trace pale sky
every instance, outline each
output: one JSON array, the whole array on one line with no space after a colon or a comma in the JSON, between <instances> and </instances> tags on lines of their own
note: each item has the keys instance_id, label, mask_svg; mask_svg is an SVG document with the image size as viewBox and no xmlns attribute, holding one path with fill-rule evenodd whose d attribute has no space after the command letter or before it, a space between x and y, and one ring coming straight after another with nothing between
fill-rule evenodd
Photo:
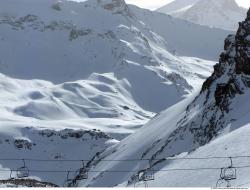
<instances>
[{"instance_id":1,"label":"pale sky","mask_svg":"<svg viewBox=\"0 0 250 190\"><path fill-rule=\"evenodd\" d=\"M134 4L140 7L141 7L153 10L165 5L166 4L172 1L175 1L173 0L125 0L126 2L130 4ZM239 5L243 7L248 8L250 7L250 0L236 0L236 1Z\"/></svg>"}]
</instances>

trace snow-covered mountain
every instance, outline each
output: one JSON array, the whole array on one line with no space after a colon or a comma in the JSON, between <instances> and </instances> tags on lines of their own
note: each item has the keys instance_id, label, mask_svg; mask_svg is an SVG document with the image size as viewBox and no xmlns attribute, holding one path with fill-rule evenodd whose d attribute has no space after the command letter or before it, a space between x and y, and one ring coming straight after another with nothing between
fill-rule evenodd
<instances>
[{"instance_id":1,"label":"snow-covered mountain","mask_svg":"<svg viewBox=\"0 0 250 190\"><path fill-rule=\"evenodd\" d=\"M171 14L169 15L174 14L181 13L187 10L200 1L201 0L175 0L171 2L166 5L163 5L165 6L159 8L159 9L156 10L159 12L165 13L167 14Z\"/></svg>"},{"instance_id":2,"label":"snow-covered mountain","mask_svg":"<svg viewBox=\"0 0 250 190\"><path fill-rule=\"evenodd\" d=\"M193 24L158 13L151 12L132 6L127 6L123 0L91 0L80 3L70 1L34 0L9 0L0 2L0 73L0 86L1 90L0 101L1 122L0 127L0 149L2 158L31 158L25 162L31 171L30 178L54 183L61 186L66 178L66 170L75 170L82 166L82 162L55 162L59 160L89 160L127 136L140 128L159 112L188 97L201 86L204 80L211 74L214 62L203 59L215 60L222 47L219 43L229 32L224 30L214 29ZM22 165L22 161L13 160L2 161L0 156L2 180L10 177L11 170L15 170ZM34 172L40 170L62 170L65 172L49 173ZM31 159L45 159L50 161L44 162L37 162Z\"/></svg>"},{"instance_id":3,"label":"snow-covered mountain","mask_svg":"<svg viewBox=\"0 0 250 190\"><path fill-rule=\"evenodd\" d=\"M197 24L206 25L212 27L220 28L230 30L236 30L238 27L238 22L244 19L245 14L247 10L239 6L234 0L176 0L156 10L163 13L169 14L175 17L183 19Z\"/></svg>"},{"instance_id":4,"label":"snow-covered mountain","mask_svg":"<svg viewBox=\"0 0 250 190\"><path fill-rule=\"evenodd\" d=\"M223 48L220 42L224 40L225 36L233 32L226 30L218 29L202 26L171 17L167 15L156 12L149 11L144 9L140 9L135 6L130 6L130 10L132 10L138 19L153 31L158 34L166 40L168 49L173 54L181 56L196 57L204 59L216 61L220 52Z\"/></svg>"},{"instance_id":5,"label":"snow-covered mountain","mask_svg":"<svg viewBox=\"0 0 250 190\"><path fill-rule=\"evenodd\" d=\"M50 81L57 84L64 82L86 79L93 73L115 73L115 78L120 79L127 79L130 87L132 88L131 92L138 105L147 110L157 112L179 101L183 95L190 91L191 84L186 79L182 77L182 71L186 73L189 69L185 70L177 69L184 66L183 59L177 57L168 52L172 48L161 34L152 30L155 28L148 28L149 24L146 24L131 11L128 12L128 7L124 10L120 12L107 8L109 4L107 0L106 5L97 1L91 1L80 3L65 1L58 3L53 3L49 0L37 3L27 0L23 2L12 0L6 2L2 2L1 10L1 72L13 78L28 79L40 79ZM214 58L220 49L220 46L212 45L212 42L216 42L218 38L222 38L229 32L197 27L197 32L202 29L207 30L207 33L211 33L209 37L205 38L204 43L208 43L208 47L203 49L204 53L210 54ZM193 29L195 26L179 21L174 20L166 16L164 17L168 22L172 22L181 28L186 33L190 32L189 39L194 38ZM168 97L177 97L177 100L166 101L165 97L160 95L170 93ZM141 88L141 82L149 84L153 89ZM186 49L190 49L194 52L199 46L188 47L186 39ZM179 85L170 78L177 80L186 85ZM117 8L126 6L124 2L121 4L116 4ZM185 36L181 33L174 38L178 44L178 36ZM180 55L183 55L184 50L182 49ZM145 11L145 15L152 14ZM175 50L178 55L178 46ZM200 56L192 55L203 58L201 52ZM193 77L193 73L187 76ZM169 87L175 89L169 91ZM158 99L156 103L155 99L156 95ZM167 30L167 27L160 30ZM171 76L176 74L176 78ZM55 9L55 5L59 7Z\"/></svg>"},{"instance_id":6,"label":"snow-covered mountain","mask_svg":"<svg viewBox=\"0 0 250 190\"><path fill-rule=\"evenodd\" d=\"M136 133L123 140L118 144L108 149L100 155L100 158L92 162L94 167L90 171L90 175L89 179L81 182L80 186L134 186L132 185L144 186L143 182L139 183L137 176L141 171L144 175L154 172L154 180L148 182L148 186L181 187L193 186L202 187L215 187L218 180L218 185L222 187L226 187L227 181L220 179L221 169L232 179L234 175L231 171L237 170L236 179L229 181L233 187L249 186L249 147L250 143L249 138L249 105L250 69L249 65L250 61L250 10L249 10L245 21L241 22L236 35L229 35L225 40L224 52L220 56L220 62L214 66L214 72L204 83L200 92L193 96L175 105L163 112L153 119L140 130ZM111 160L108 163L104 160Z\"/></svg>"},{"instance_id":7,"label":"snow-covered mountain","mask_svg":"<svg viewBox=\"0 0 250 190\"><path fill-rule=\"evenodd\" d=\"M173 19L167 16L134 7L129 7L122 1L91 1L80 3L65 1L58 2L49 0L41 1L25 0L21 1L12 0L1 2L0 13L1 45L1 67L3 88L7 95L3 95L4 109L13 114L27 119L46 120L54 120L87 118L114 118L115 127L126 121L135 121L131 126L141 125L158 112L172 105L181 100L190 93L208 76L214 63L195 58L180 57L180 55L214 59L220 50L219 40L223 38L229 32L221 30L215 30L187 23L177 19ZM163 20L167 21L165 26L158 25ZM204 33L206 37L197 35L193 33ZM144 88L143 84L148 84L151 88ZM199 43L190 43L198 39ZM40 81L33 81L33 79L40 79ZM54 110L52 114L47 110ZM176 55L170 54L174 51Z\"/></svg>"}]
</instances>

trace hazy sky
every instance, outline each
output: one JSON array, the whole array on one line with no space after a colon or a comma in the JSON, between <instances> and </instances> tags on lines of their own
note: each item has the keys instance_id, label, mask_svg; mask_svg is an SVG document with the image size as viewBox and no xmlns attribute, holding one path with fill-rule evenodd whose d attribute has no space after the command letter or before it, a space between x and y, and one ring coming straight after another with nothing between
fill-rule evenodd
<instances>
[{"instance_id":1,"label":"hazy sky","mask_svg":"<svg viewBox=\"0 0 250 190\"><path fill-rule=\"evenodd\" d=\"M125 0L126 2L130 4L134 4L141 7L153 10L162 6L168 3L168 2L175 1L173 0ZM250 7L250 0L236 0L236 1L240 6L248 8Z\"/></svg>"}]
</instances>

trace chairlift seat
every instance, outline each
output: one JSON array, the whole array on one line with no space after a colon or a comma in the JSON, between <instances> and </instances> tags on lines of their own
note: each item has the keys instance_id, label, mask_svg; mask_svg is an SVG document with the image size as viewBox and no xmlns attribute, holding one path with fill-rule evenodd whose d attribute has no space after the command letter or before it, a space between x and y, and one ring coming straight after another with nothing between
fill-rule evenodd
<instances>
[{"instance_id":1,"label":"chairlift seat","mask_svg":"<svg viewBox=\"0 0 250 190\"><path fill-rule=\"evenodd\" d=\"M15 179L14 178L12 175L13 171L11 169L10 171L10 175L9 180Z\"/></svg>"},{"instance_id":2,"label":"chairlift seat","mask_svg":"<svg viewBox=\"0 0 250 190\"><path fill-rule=\"evenodd\" d=\"M227 167L229 168L223 168L222 173L222 174L221 178L225 180L235 180L237 178L236 173L236 168L232 167Z\"/></svg>"},{"instance_id":3,"label":"chairlift seat","mask_svg":"<svg viewBox=\"0 0 250 190\"><path fill-rule=\"evenodd\" d=\"M29 176L29 169L27 167L23 166L24 167L20 167L17 171L17 177L20 178L24 178Z\"/></svg>"},{"instance_id":4,"label":"chairlift seat","mask_svg":"<svg viewBox=\"0 0 250 190\"><path fill-rule=\"evenodd\" d=\"M80 168L79 171L80 174L84 174L88 172L89 171L85 168Z\"/></svg>"}]
</instances>

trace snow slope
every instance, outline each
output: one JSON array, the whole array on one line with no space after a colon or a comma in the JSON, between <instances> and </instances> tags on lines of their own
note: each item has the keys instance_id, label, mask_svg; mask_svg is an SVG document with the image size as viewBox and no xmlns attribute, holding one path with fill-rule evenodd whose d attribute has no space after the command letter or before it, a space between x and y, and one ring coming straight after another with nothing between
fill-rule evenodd
<instances>
[{"instance_id":1,"label":"snow slope","mask_svg":"<svg viewBox=\"0 0 250 190\"><path fill-rule=\"evenodd\" d=\"M149 183L150 186L179 187L216 187L216 184L219 179L220 172L220 168L230 166L230 160L227 158L200 160L185 160L171 161L171 163L161 168L163 170L167 170L175 168L185 169L186 168L218 168L212 170L207 169L192 171L185 171L157 172L155 176L155 181ZM219 157L217 156L225 157L229 157L233 155L244 155L249 156L248 148L250 144L249 143L250 125L248 124L242 126L238 129L230 133L224 135L208 144L203 147L201 147L194 152L187 155L183 154L182 158L200 158ZM249 187L250 183L249 178L249 167L237 169L237 179L230 182L231 186L236 187ZM233 165L236 167L240 167L249 166L249 158L233 158ZM222 183L219 187L226 187L226 183ZM175 180L177 179L184 179L182 180Z\"/></svg>"},{"instance_id":2,"label":"snow slope","mask_svg":"<svg viewBox=\"0 0 250 190\"><path fill-rule=\"evenodd\" d=\"M189 1L177 0L157 10L160 12L172 15L173 16L179 18L198 24L203 25L230 30L236 30L238 26L238 22L244 19L245 13L246 13L246 9L239 7L235 0L201 0Z\"/></svg>"},{"instance_id":3,"label":"snow slope","mask_svg":"<svg viewBox=\"0 0 250 190\"><path fill-rule=\"evenodd\" d=\"M105 132L117 134L123 133L126 134L133 132L133 127L139 127L150 118L154 115L154 113L145 111L134 102L129 91L129 85L127 80L116 80L112 74L93 74L88 80L84 80L72 82L67 82L59 85L55 85L50 82L39 80L19 80L8 77L4 75L0 75L0 87L2 91L1 96L1 121L6 120L10 122L16 121L24 124L31 122L35 125L45 125L49 128L53 128L53 125L60 125L71 127L86 129L101 129ZM121 129L121 124L125 128Z\"/></svg>"},{"instance_id":4,"label":"snow slope","mask_svg":"<svg viewBox=\"0 0 250 190\"><path fill-rule=\"evenodd\" d=\"M143 22L146 26L151 28L154 32L158 34L165 39L167 43L167 47L170 52L176 55L193 57L197 57L203 59L216 61L220 52L223 50L223 46L220 42L230 33L232 33L232 31L225 30L213 28L209 28L208 26L202 26L185 21L180 19L174 18L165 14L159 13L155 11L154 12L136 7L137 6L130 6L130 8L134 13L139 20Z\"/></svg>"},{"instance_id":5,"label":"snow slope","mask_svg":"<svg viewBox=\"0 0 250 190\"><path fill-rule=\"evenodd\" d=\"M243 156L239 158L233 158L233 163L238 171L237 179L231 182L231 186L249 186L249 112L249 77L250 73L249 64L250 9L245 21L241 22L236 35L229 35L225 41L224 51L221 55L219 64L215 65L213 74L206 80L200 92L194 95L164 111L149 122L139 131L123 140L119 143L111 147L101 154L99 158L92 162L94 167L90 172L90 179L81 182L80 186L134 186L135 175L140 172L154 171L156 179L148 184L152 186L205 187L214 187L220 175L220 169L224 167L230 167L230 162L229 157ZM169 160L169 157L176 158L183 158L180 160ZM204 159L196 159L185 160L189 158L206 158ZM111 160L108 163L104 160ZM143 183L136 185L143 186ZM163 171L169 169L173 171ZM221 187L226 187L224 183Z\"/></svg>"}]
</instances>

